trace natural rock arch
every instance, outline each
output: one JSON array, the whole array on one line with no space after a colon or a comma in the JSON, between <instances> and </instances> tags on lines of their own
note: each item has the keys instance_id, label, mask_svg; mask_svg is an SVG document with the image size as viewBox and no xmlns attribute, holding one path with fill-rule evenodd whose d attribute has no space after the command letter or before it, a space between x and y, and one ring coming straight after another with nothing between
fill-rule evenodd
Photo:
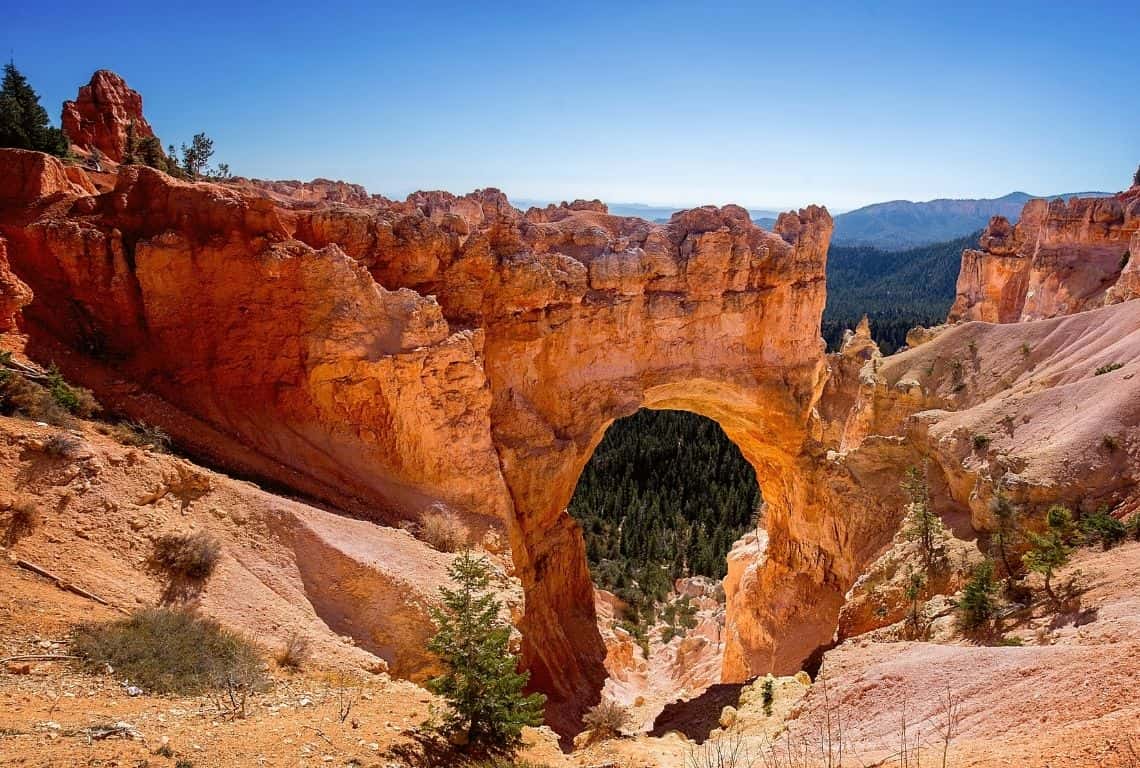
<instances>
[{"instance_id":1,"label":"natural rock arch","mask_svg":"<svg viewBox=\"0 0 1140 768\"><path fill-rule=\"evenodd\" d=\"M813 649L830 640L844 592L892 533L898 514L882 511L906 457L900 442L862 456L831 458L824 446L838 447L864 360L826 358L819 335L831 218L818 206L780 216L773 233L759 229L740 206L683 210L664 225L611 215L596 200L519 212L495 189L462 196L419 192L400 204L320 182L309 185L237 181L224 185L179 182L148 168L128 167L93 184L83 170L36 153L0 149L0 233L15 276L27 283L36 298L21 311L31 349L125 415L163 425L181 445L221 465L273 481L363 516L394 525L442 503L486 529L505 527L525 594L524 659L537 686L551 695L548 718L562 733L572 733L601 686L603 655L580 533L564 511L578 475L609 423L642 407L687 409L716 420L753 465L768 500L769 551L729 573L726 679L796 669Z\"/></svg>"},{"instance_id":2,"label":"natural rock arch","mask_svg":"<svg viewBox=\"0 0 1140 768\"><path fill-rule=\"evenodd\" d=\"M742 208L683 212L635 248L569 259L559 253L539 271L527 261L528 280L539 285L533 306L518 301L509 312L487 318L486 367L492 391L491 431L511 500L510 533L515 562L526 593L526 610L522 623L525 661L535 686L551 694L553 723L567 731L580 709L596 698L602 682L604 650L598 633L581 532L565 511L580 473L610 423L643 407L693 411L716 421L753 466L768 499L774 551L790 565L803 554L802 545L784 546L791 509L800 509L806 497L813 410L822 388L826 365L817 325L825 298L824 274L830 219L821 208L781 217L776 236L753 227ZM730 606L729 647L724 668L728 679L741 679L770 669L795 669L811 649L830 639L831 627L792 628L790 644L777 641L770 623L796 620L799 584L791 579L775 593L777 605L743 618L744 600ZM816 585L829 577L819 557L801 576ZM562 219L580 226L613 217L577 215ZM746 587L760 589L774 586L753 572ZM558 291L543 291L542 281L558 284ZM655 250L652 237L664 234Z\"/></svg>"}]
</instances>

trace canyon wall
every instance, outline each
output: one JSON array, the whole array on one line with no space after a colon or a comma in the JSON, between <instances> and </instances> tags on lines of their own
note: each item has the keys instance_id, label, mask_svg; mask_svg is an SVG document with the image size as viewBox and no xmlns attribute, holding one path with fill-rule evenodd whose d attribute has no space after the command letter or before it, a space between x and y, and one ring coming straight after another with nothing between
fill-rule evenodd
<instances>
[{"instance_id":1,"label":"canyon wall","mask_svg":"<svg viewBox=\"0 0 1140 768\"><path fill-rule=\"evenodd\" d=\"M816 206L781 216L773 233L760 230L738 206L685 210L663 225L610 215L596 200L519 212L495 189L462 196L422 192L395 203L340 183L182 182L147 167L122 167L99 191L83 171L37 153L0 150L0 227L13 277L27 284L35 299L6 286L10 318L22 304L29 353L60 368L119 412L164 426L183 448L233 470L269 480L371 519L394 525L442 505L465 517L491 547L506 539L525 590L524 657L535 685L551 695L550 721L568 733L602 686L604 658L581 533L564 510L579 474L610 422L644 407L692 409L718 421L755 467L769 502L769 553L729 599L725 676L739 680L768 670L795 671L813 648L829 640L843 592L858 573L863 524L832 519L813 433L826 368L818 330L831 219Z\"/></svg>"},{"instance_id":2,"label":"canyon wall","mask_svg":"<svg viewBox=\"0 0 1140 768\"><path fill-rule=\"evenodd\" d=\"M1005 323L1059 316L1126 300L1140 295L1140 268L1135 257L1140 247L1140 186L1111 197L1046 201L1039 199L1027 203L1017 224L1012 226L1004 217L994 217L981 236L978 250L965 250L957 286L957 296L949 317L951 321L972 320Z\"/></svg>"}]
</instances>

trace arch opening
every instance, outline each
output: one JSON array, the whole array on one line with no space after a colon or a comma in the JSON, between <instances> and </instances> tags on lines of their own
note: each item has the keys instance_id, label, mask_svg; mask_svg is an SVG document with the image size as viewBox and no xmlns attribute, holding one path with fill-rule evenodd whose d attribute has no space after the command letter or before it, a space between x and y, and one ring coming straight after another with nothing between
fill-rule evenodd
<instances>
[{"instance_id":1,"label":"arch opening","mask_svg":"<svg viewBox=\"0 0 1140 768\"><path fill-rule=\"evenodd\" d=\"M598 630L606 646L604 697L629 709L635 729L650 731L665 706L697 697L722 680L726 605L723 582L728 574L728 556L736 547L749 547L749 554L761 554L764 540L761 525L762 496L754 468L714 420L690 411L643 409L610 425L580 474L566 512L581 526L590 574L594 583Z\"/></svg>"}]
</instances>

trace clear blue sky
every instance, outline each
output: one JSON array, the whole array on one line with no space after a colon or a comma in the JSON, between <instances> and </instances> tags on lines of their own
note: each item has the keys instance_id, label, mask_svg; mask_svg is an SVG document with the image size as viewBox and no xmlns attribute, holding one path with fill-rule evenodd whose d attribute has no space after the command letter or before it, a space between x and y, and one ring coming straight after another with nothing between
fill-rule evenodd
<instances>
[{"instance_id":1,"label":"clear blue sky","mask_svg":"<svg viewBox=\"0 0 1140 768\"><path fill-rule=\"evenodd\" d=\"M11 2L3 13L0 44L38 89L52 117L98 67L116 70L144 96L146 114L164 142L180 143L202 129L214 138L218 157L241 175L278 178L336 177L365 184L372 191L400 197L415 189L501 187L513 198L599 197L612 201L683 205L736 202L755 207L785 207L819 201L839 210L886 199L993 196L1019 189L1036 194L1122 188L1140 161L1140 2L887 3L589 4L316 2L101 3Z\"/></svg>"}]
</instances>

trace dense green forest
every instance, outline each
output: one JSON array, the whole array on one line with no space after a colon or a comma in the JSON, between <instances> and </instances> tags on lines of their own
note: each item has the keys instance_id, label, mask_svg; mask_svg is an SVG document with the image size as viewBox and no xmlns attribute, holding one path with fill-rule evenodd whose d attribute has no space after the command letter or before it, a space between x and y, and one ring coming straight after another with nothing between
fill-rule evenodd
<instances>
[{"instance_id":1,"label":"dense green forest","mask_svg":"<svg viewBox=\"0 0 1140 768\"><path fill-rule=\"evenodd\" d=\"M752 468L713 420L685 412L644 410L612 424L580 478L568 511L582 524L594 583L619 595L631 608L628 618L634 625L653 618L657 604L665 598L675 577L699 574L719 579L725 575L727 551L751 524L760 494Z\"/></svg>"},{"instance_id":2,"label":"dense green forest","mask_svg":"<svg viewBox=\"0 0 1140 768\"><path fill-rule=\"evenodd\" d=\"M821 330L830 351L837 349L845 329L854 328L864 313L869 316L873 336L884 354L891 354L904 344L907 331L918 325L929 326L943 322L955 296L955 287L963 249L977 247L978 232L963 238L902 251L887 251L868 246L831 246L828 257L827 280L828 299Z\"/></svg>"}]
</instances>

